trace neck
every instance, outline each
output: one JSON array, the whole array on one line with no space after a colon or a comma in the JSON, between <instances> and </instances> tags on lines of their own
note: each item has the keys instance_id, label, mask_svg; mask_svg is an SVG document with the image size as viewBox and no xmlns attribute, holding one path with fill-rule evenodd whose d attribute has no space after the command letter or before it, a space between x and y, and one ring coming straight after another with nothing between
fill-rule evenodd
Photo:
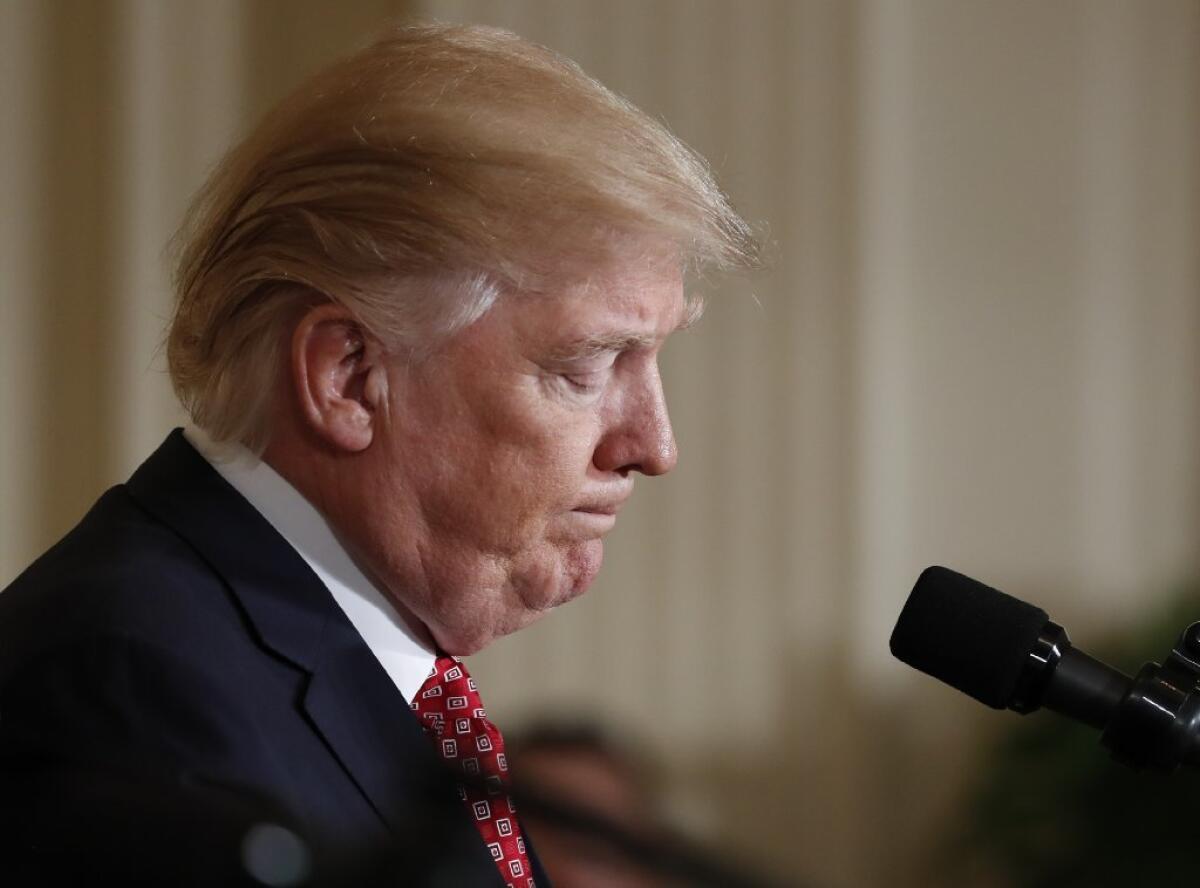
<instances>
[{"instance_id":1,"label":"neck","mask_svg":"<svg viewBox=\"0 0 1200 888\"><path fill-rule=\"evenodd\" d=\"M344 515L343 503L355 501L352 492L357 482L357 467L350 466L348 459L336 459L327 454L317 452L303 444L281 444L277 437L264 450L262 460L302 495L322 516L341 546L358 568L384 596L413 636L431 650L437 649L436 642L426 625L405 602L392 583L387 580L369 556L354 530L356 522L361 521L363 516ZM297 435L290 440L302 442L302 437Z\"/></svg>"}]
</instances>

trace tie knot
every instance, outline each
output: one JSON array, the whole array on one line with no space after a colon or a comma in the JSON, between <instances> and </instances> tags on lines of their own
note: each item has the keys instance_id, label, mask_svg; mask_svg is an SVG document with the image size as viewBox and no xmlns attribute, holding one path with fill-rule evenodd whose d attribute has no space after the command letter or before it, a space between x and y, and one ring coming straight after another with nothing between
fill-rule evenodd
<instances>
[{"instance_id":1,"label":"tie knot","mask_svg":"<svg viewBox=\"0 0 1200 888\"><path fill-rule=\"evenodd\" d=\"M468 685L470 692L477 692L474 680L470 676L465 666L458 658L446 655L437 657L430 674L427 678L427 682L434 682L448 686Z\"/></svg>"},{"instance_id":2,"label":"tie knot","mask_svg":"<svg viewBox=\"0 0 1200 888\"><path fill-rule=\"evenodd\" d=\"M445 719L464 719L485 720L486 716L475 680L469 675L464 664L454 657L444 655L438 657L425 681L418 690L411 704L411 708L422 716L422 724L439 737L443 732Z\"/></svg>"},{"instance_id":3,"label":"tie knot","mask_svg":"<svg viewBox=\"0 0 1200 888\"><path fill-rule=\"evenodd\" d=\"M453 657L439 657L426 681L410 704L422 727L434 742L442 758L459 769L470 778L486 778L494 790L506 781L508 765L499 731L487 718L474 681L460 662Z\"/></svg>"}]
</instances>

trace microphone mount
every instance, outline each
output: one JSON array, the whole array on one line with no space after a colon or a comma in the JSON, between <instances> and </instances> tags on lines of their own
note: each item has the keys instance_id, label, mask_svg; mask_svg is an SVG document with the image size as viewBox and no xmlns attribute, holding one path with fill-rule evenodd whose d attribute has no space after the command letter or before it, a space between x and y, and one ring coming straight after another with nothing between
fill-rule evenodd
<instances>
[{"instance_id":1,"label":"microphone mount","mask_svg":"<svg viewBox=\"0 0 1200 888\"><path fill-rule=\"evenodd\" d=\"M1170 774L1182 764L1200 766L1200 621L1188 626L1162 664L1148 663L1142 667L1105 727L1101 742L1117 760L1137 769L1145 768Z\"/></svg>"}]
</instances>

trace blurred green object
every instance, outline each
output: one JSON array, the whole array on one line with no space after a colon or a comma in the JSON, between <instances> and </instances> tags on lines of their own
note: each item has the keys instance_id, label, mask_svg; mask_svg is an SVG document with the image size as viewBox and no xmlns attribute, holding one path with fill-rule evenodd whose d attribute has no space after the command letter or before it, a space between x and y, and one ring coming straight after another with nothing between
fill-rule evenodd
<instances>
[{"instance_id":1,"label":"blurred green object","mask_svg":"<svg viewBox=\"0 0 1200 888\"><path fill-rule=\"evenodd\" d=\"M1200 867L1200 770L1179 770L1168 776L1150 772L1136 772L1112 760L1096 731L1045 711L1014 720L1013 726L986 755L983 776L968 793L965 822L948 849L951 858L1000 877L1001 884L1022 888L1062 888L1069 885L1096 888L1191 883ZM1104 646L1087 645L1085 650L1132 676L1147 661L1161 662L1186 626L1200 619L1200 588L1192 587L1152 621Z\"/></svg>"}]
</instances>

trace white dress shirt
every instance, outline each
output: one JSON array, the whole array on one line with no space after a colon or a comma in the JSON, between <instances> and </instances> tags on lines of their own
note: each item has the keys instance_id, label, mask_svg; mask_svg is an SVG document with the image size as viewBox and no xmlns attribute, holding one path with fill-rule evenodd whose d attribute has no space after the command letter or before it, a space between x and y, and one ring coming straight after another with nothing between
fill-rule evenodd
<instances>
[{"instance_id":1,"label":"white dress shirt","mask_svg":"<svg viewBox=\"0 0 1200 888\"><path fill-rule=\"evenodd\" d=\"M406 700L411 700L432 670L436 656L433 644L423 626L416 631L404 621L377 586L358 568L321 514L284 478L240 444L215 443L203 430L190 424L183 432L186 439L238 493L242 495L300 555L326 587Z\"/></svg>"}]
</instances>

